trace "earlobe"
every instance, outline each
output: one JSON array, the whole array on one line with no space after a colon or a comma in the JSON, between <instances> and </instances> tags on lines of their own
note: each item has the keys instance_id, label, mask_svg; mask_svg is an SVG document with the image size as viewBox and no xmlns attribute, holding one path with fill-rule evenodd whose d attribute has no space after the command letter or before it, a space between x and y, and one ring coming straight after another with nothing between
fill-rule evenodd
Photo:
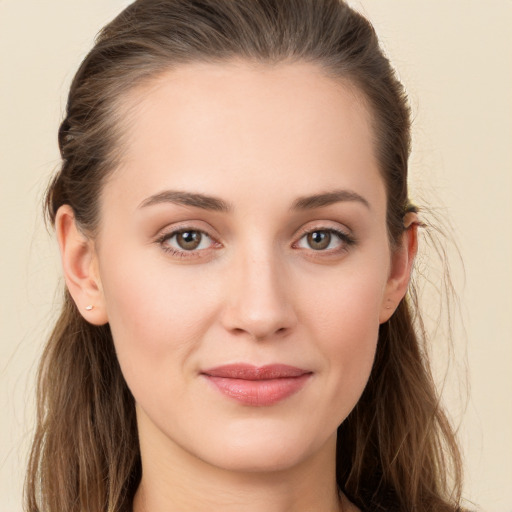
<instances>
[{"instance_id":1,"label":"earlobe","mask_svg":"<svg viewBox=\"0 0 512 512\"><path fill-rule=\"evenodd\" d=\"M417 236L418 220L415 212L407 215L404 221L405 226L401 244L392 254L390 273L383 298L379 321L381 324L387 322L392 315L405 295L408 287L415 257L417 253L418 243Z\"/></svg>"},{"instance_id":2,"label":"earlobe","mask_svg":"<svg viewBox=\"0 0 512 512\"><path fill-rule=\"evenodd\" d=\"M96 254L93 241L80 231L76 223L73 209L68 205L62 205L56 215L55 226L66 284L69 291L77 307L84 319L95 325L102 325L108 322L104 299L98 267Z\"/></svg>"}]
</instances>

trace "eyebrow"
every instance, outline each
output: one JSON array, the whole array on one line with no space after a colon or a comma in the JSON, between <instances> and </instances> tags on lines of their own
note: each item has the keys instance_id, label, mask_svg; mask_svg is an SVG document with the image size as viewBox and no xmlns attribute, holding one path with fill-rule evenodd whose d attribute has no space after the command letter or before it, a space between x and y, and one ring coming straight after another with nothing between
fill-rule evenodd
<instances>
[{"instance_id":1,"label":"eyebrow","mask_svg":"<svg viewBox=\"0 0 512 512\"><path fill-rule=\"evenodd\" d=\"M197 193L169 190L167 190L151 196L143 201L138 207L141 208L164 203L172 203L180 205L190 206L207 210L226 213L232 210L232 206L224 200L215 197Z\"/></svg>"},{"instance_id":2,"label":"eyebrow","mask_svg":"<svg viewBox=\"0 0 512 512\"><path fill-rule=\"evenodd\" d=\"M151 196L144 200L138 207L141 208L164 203L171 203L199 208L207 210L226 213L234 210L231 204L219 198L199 193L195 193L171 190L167 190ZM358 202L371 209L368 201L356 192L348 190L337 190L333 191L300 197L292 204L291 210L308 210L328 206L340 202Z\"/></svg>"},{"instance_id":3,"label":"eyebrow","mask_svg":"<svg viewBox=\"0 0 512 512\"><path fill-rule=\"evenodd\" d=\"M308 210L328 206L335 203L342 202L357 202L362 204L369 209L371 209L369 202L362 196L354 191L346 190L336 190L330 192L322 193L298 198L293 204L291 210Z\"/></svg>"}]
</instances>

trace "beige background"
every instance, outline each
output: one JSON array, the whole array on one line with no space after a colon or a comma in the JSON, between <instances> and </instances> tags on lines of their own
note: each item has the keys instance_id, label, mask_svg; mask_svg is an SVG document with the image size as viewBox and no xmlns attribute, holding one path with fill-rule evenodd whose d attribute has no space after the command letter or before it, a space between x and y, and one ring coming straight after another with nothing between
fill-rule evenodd
<instances>
[{"instance_id":1,"label":"beige background","mask_svg":"<svg viewBox=\"0 0 512 512\"><path fill-rule=\"evenodd\" d=\"M466 495L488 512L512 512L512 157L512 0L362 0L353 2L370 17L409 92L415 116L412 180L414 198L426 197L441 217L450 217L467 273L465 283L455 257L454 278L461 297L461 315L466 331L455 321L455 359L444 382L448 350L441 330L433 343L437 376L444 383L445 395L453 420L461 426L460 434L466 458ZM37 360L49 326L56 313L56 285L60 271L54 241L45 231L40 218L40 202L46 182L58 162L56 134L66 92L73 74L99 28L126 4L127 0L0 0L0 226L1 230L0 301L0 511L21 511L20 498L23 472L33 416L33 377ZM470 400L463 399L466 379L471 389ZM436 318L437 304L428 308ZM450 243L445 248L454 256Z\"/></svg>"}]
</instances>

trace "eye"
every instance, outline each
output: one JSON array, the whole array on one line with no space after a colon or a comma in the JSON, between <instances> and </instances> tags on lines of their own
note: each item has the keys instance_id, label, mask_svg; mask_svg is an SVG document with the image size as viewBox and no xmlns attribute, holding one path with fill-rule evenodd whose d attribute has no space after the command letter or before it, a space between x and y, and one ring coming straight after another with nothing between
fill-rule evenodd
<instances>
[{"instance_id":1,"label":"eye","mask_svg":"<svg viewBox=\"0 0 512 512\"><path fill-rule=\"evenodd\" d=\"M331 243L332 239L332 234L328 231L316 231L306 234L305 236L308 245L314 250L323 250L328 248Z\"/></svg>"},{"instance_id":2,"label":"eye","mask_svg":"<svg viewBox=\"0 0 512 512\"><path fill-rule=\"evenodd\" d=\"M185 253L191 253L210 248L214 243L211 237L203 231L192 229L181 229L164 235L158 240L163 249L176 255L181 255L185 256Z\"/></svg>"},{"instance_id":3,"label":"eye","mask_svg":"<svg viewBox=\"0 0 512 512\"><path fill-rule=\"evenodd\" d=\"M331 228L317 229L308 232L303 235L296 244L295 246L302 249L311 249L315 251L332 251L341 250L354 243L354 240L347 234L339 230Z\"/></svg>"}]
</instances>

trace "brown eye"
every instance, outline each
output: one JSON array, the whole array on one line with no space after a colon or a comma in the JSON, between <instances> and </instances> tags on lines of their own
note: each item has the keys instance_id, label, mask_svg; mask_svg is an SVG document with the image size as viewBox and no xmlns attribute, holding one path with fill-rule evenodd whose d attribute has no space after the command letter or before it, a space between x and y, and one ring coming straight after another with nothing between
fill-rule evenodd
<instances>
[{"instance_id":1,"label":"brown eye","mask_svg":"<svg viewBox=\"0 0 512 512\"><path fill-rule=\"evenodd\" d=\"M183 258L198 258L210 254L209 249L220 248L222 244L219 244L206 233L198 229L193 229L181 228L169 233L164 234L156 241L165 252L169 253L173 256Z\"/></svg>"},{"instance_id":2,"label":"brown eye","mask_svg":"<svg viewBox=\"0 0 512 512\"><path fill-rule=\"evenodd\" d=\"M331 238L331 233L328 231L313 231L307 235L307 242L310 248L314 250L323 250L330 246Z\"/></svg>"},{"instance_id":3,"label":"brown eye","mask_svg":"<svg viewBox=\"0 0 512 512\"><path fill-rule=\"evenodd\" d=\"M198 231L184 231L176 234L176 242L181 249L188 251L194 250L198 248L201 243L202 237L202 233Z\"/></svg>"}]
</instances>

